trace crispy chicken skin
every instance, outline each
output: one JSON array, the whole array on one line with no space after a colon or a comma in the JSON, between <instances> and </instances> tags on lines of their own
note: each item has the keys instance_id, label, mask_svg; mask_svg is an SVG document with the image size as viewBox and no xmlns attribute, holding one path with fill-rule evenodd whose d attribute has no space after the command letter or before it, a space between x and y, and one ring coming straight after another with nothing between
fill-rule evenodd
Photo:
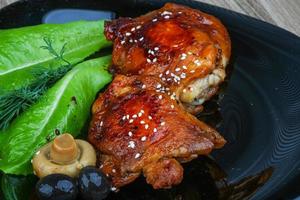
<instances>
[{"instance_id":1,"label":"crispy chicken skin","mask_svg":"<svg viewBox=\"0 0 300 200\"><path fill-rule=\"evenodd\" d=\"M96 100L92 108L93 117L90 126L88 138L98 152L98 164L103 172L110 176L114 186L118 188L134 181L142 172L146 178L146 181L156 189L163 188L169 188L173 185L179 184L183 177L183 169L179 162L186 162L195 158L199 155L206 155L216 148L220 148L225 144L225 140L219 133L184 110L175 100L165 93L158 92L157 88L167 87L158 78L150 76L133 76L129 77L122 75L117 75L113 81L103 94Z\"/></svg>"},{"instance_id":2,"label":"crispy chicken skin","mask_svg":"<svg viewBox=\"0 0 300 200\"><path fill-rule=\"evenodd\" d=\"M215 17L194 9L187 7L170 3L167 3L164 7L137 18L121 18L105 23L105 32L107 39L114 42L113 55L113 65L110 71L126 75L153 75L162 80L170 90L176 93L176 97L186 108L190 113L195 113L201 110L201 104L215 94L218 89L218 85L225 79L225 68L229 60L231 49L231 44L229 36L226 29L220 21Z\"/></svg>"}]
</instances>

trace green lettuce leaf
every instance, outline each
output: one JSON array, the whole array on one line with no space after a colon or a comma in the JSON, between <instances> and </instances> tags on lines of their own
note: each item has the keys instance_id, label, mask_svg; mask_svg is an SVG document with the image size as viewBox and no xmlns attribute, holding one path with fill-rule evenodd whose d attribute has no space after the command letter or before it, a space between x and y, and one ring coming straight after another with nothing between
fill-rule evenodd
<instances>
[{"instance_id":1,"label":"green lettuce leaf","mask_svg":"<svg viewBox=\"0 0 300 200\"><path fill-rule=\"evenodd\" d=\"M1 178L1 188L3 195L4 200L27 200L31 197L35 187L34 187L37 181L37 177L32 175L26 176L20 176L10 175L4 174Z\"/></svg>"},{"instance_id":2,"label":"green lettuce leaf","mask_svg":"<svg viewBox=\"0 0 300 200\"><path fill-rule=\"evenodd\" d=\"M4 173L20 175L26 175L32 173L32 167L30 161L34 153L42 146L54 138L58 132L62 133L67 132L77 136L81 131L90 115L90 108L100 89L110 82L112 78L106 69L111 64L111 56L101 58L88 61L79 64L70 71L43 95L40 100L17 118L13 122L2 134L1 138L2 140L0 150L0 168Z\"/></svg>"},{"instance_id":3,"label":"green lettuce leaf","mask_svg":"<svg viewBox=\"0 0 300 200\"><path fill-rule=\"evenodd\" d=\"M41 68L51 68L59 67L67 61L71 64L75 64L99 50L99 49L110 45L111 43L107 41L103 33L104 25L104 21L96 21L92 22L84 21L79 21L65 24L44 24L35 26L12 29L4 30L0 30L0 94L7 93L16 89L22 88L34 82L36 78L32 72L36 71ZM48 46L47 42L51 42L54 51L63 54L64 59L60 59L44 47Z\"/></svg>"}]
</instances>

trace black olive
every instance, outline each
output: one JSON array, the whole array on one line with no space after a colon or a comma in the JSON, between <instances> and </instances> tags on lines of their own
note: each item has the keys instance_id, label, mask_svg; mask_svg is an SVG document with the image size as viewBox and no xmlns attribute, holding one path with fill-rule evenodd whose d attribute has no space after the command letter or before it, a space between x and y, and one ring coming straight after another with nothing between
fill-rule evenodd
<instances>
[{"instance_id":1,"label":"black olive","mask_svg":"<svg viewBox=\"0 0 300 200\"><path fill-rule=\"evenodd\" d=\"M105 175L98 169L94 167L86 167L81 170L81 171L78 178L78 183L81 197L86 200L101 200L106 198L110 192L111 190L111 184L110 182Z\"/></svg>"},{"instance_id":2,"label":"black olive","mask_svg":"<svg viewBox=\"0 0 300 200\"><path fill-rule=\"evenodd\" d=\"M78 194L78 190L76 182L74 179L66 175L60 174L51 174L39 180L36 186L36 191L37 195L40 200L75 200Z\"/></svg>"}]
</instances>

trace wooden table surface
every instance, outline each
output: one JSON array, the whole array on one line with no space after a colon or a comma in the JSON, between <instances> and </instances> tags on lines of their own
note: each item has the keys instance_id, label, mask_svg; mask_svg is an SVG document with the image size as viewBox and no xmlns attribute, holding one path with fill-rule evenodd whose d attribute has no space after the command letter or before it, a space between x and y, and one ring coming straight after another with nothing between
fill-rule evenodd
<instances>
[{"instance_id":1,"label":"wooden table surface","mask_svg":"<svg viewBox=\"0 0 300 200\"><path fill-rule=\"evenodd\" d=\"M246 14L262 20L276 25L288 30L300 36L300 0L198 0L206 3L215 5ZM0 0L0 8L5 6L18 0Z\"/></svg>"}]
</instances>

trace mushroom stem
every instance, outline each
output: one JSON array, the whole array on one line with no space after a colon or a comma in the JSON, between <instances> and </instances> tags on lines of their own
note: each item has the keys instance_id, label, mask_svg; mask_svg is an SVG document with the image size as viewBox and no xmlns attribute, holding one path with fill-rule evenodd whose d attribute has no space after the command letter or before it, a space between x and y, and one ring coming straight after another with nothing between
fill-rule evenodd
<instances>
[{"instance_id":1,"label":"mushroom stem","mask_svg":"<svg viewBox=\"0 0 300 200\"><path fill-rule=\"evenodd\" d=\"M72 135L68 134L63 134L55 138L51 146L50 151L50 159L54 162L60 164L65 164L73 162L78 157L79 151L78 153L79 150L75 141Z\"/></svg>"}]
</instances>

